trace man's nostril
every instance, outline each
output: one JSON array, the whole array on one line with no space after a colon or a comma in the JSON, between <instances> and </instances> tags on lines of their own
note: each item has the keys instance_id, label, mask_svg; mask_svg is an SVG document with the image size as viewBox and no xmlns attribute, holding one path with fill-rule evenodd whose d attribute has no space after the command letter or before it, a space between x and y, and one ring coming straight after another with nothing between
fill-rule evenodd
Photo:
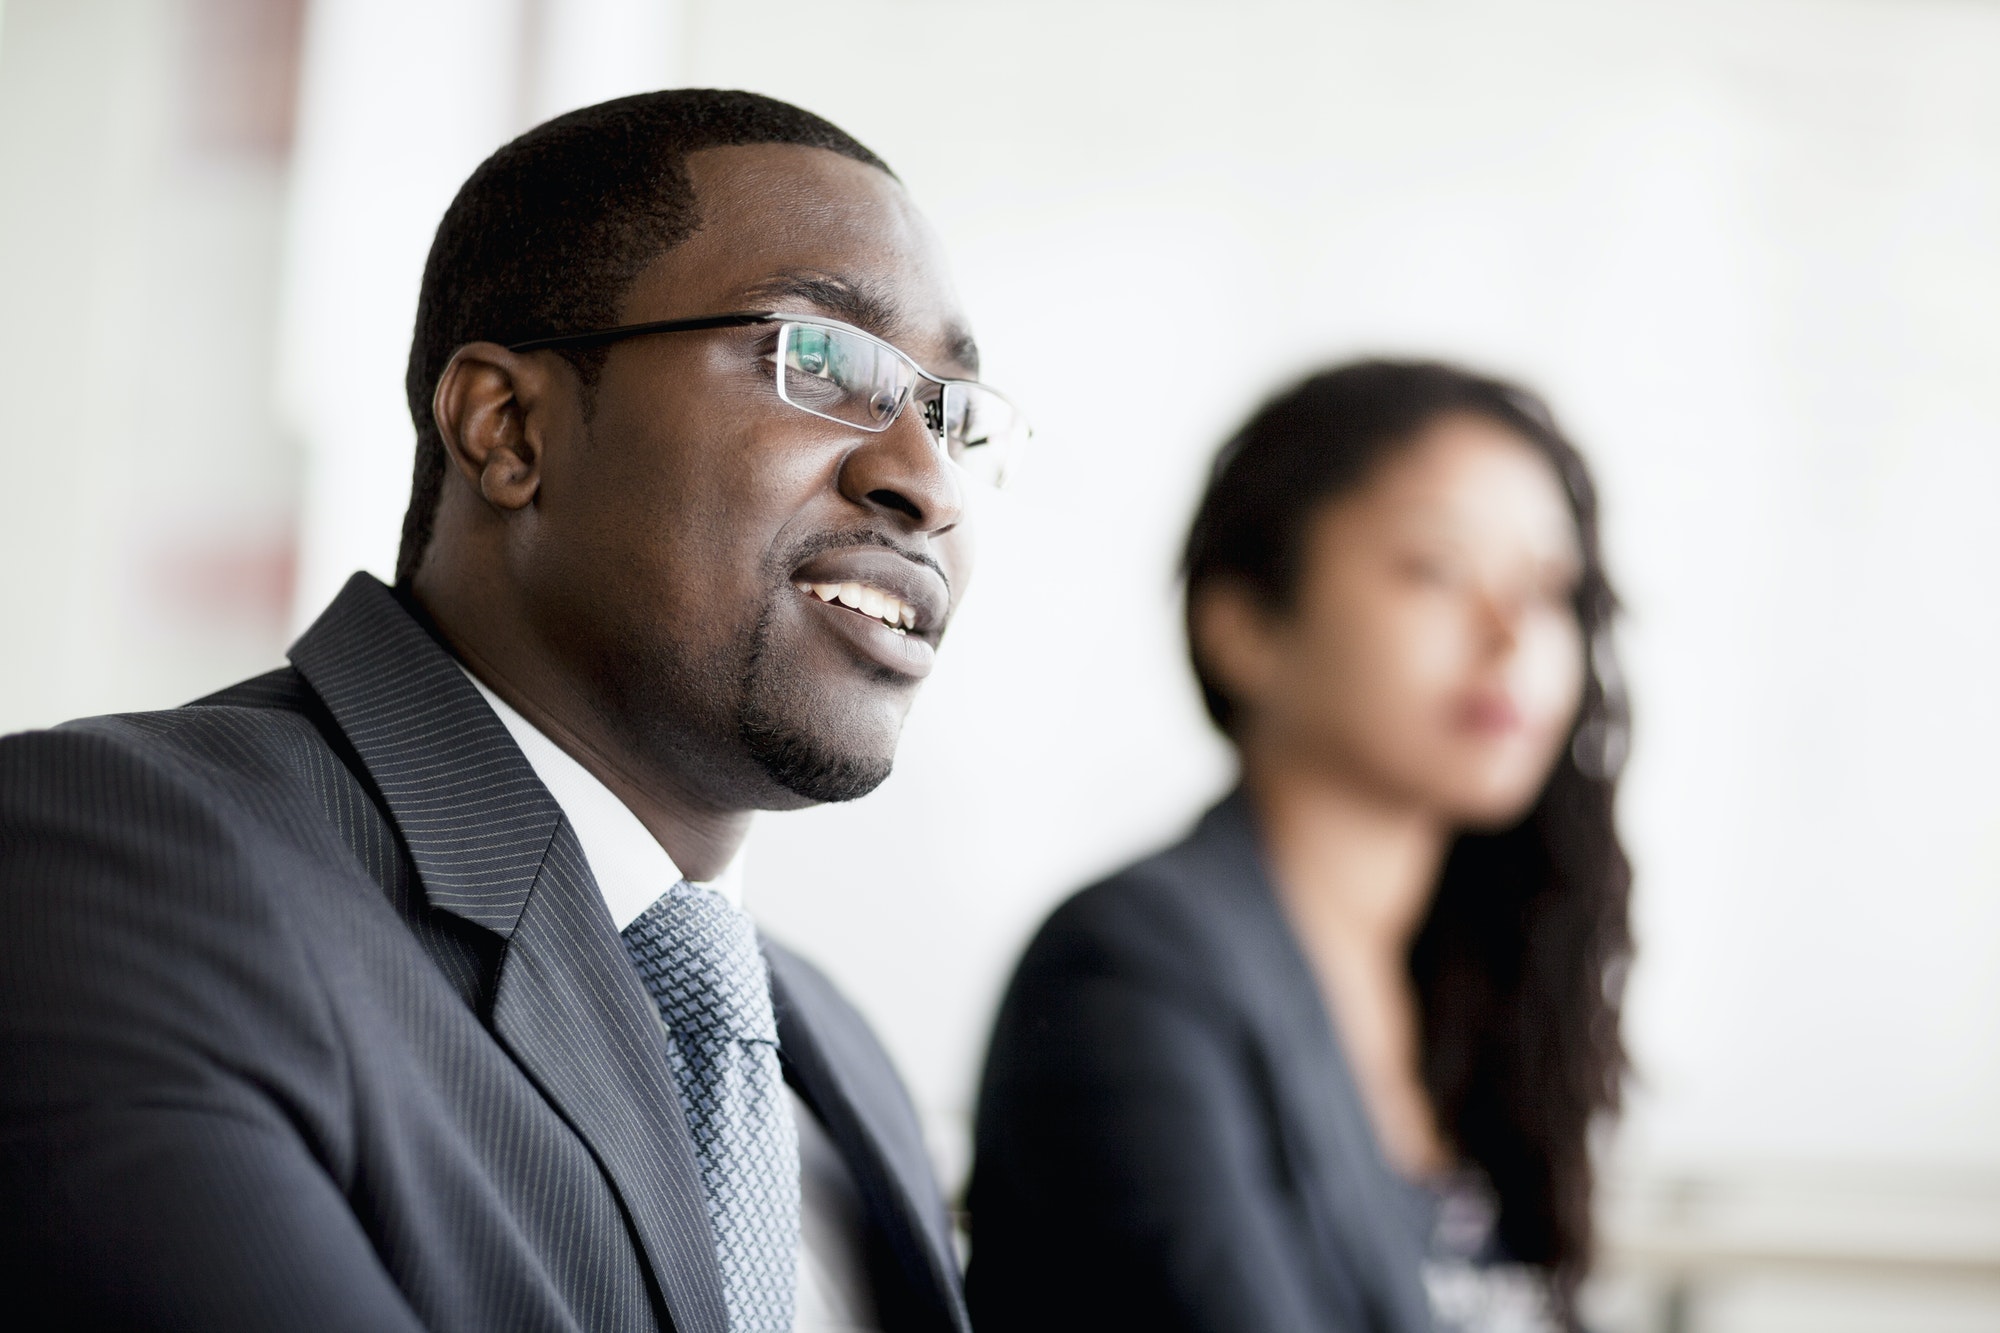
<instances>
[{"instance_id":1,"label":"man's nostril","mask_svg":"<svg viewBox=\"0 0 2000 1333\"><path fill-rule=\"evenodd\" d=\"M878 488L868 493L868 499L878 506L892 510L912 519L921 521L923 516L918 506L906 496L895 490L884 488Z\"/></svg>"}]
</instances>

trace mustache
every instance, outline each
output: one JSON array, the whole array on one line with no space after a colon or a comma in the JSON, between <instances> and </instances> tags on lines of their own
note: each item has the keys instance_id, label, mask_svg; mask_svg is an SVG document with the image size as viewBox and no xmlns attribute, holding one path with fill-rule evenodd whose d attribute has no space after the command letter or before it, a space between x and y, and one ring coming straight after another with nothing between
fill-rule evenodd
<instances>
[{"instance_id":1,"label":"mustache","mask_svg":"<svg viewBox=\"0 0 2000 1333\"><path fill-rule=\"evenodd\" d=\"M936 559L927 552L909 547L876 530L868 529L856 531L819 533L804 539L784 556L783 567L789 571L828 551L862 546L882 548L933 572L944 582L948 593L952 590L951 579Z\"/></svg>"}]
</instances>

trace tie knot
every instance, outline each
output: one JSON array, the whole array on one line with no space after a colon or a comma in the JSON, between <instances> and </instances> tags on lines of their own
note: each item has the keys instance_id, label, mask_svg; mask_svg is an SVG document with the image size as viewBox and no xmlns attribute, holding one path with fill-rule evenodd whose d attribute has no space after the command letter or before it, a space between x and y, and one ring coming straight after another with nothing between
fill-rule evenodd
<instances>
[{"instance_id":1,"label":"tie knot","mask_svg":"<svg viewBox=\"0 0 2000 1333\"><path fill-rule=\"evenodd\" d=\"M627 949L669 1029L680 1040L702 1044L720 1040L778 1042L767 969L749 916L713 892L681 881L621 932Z\"/></svg>"}]
</instances>

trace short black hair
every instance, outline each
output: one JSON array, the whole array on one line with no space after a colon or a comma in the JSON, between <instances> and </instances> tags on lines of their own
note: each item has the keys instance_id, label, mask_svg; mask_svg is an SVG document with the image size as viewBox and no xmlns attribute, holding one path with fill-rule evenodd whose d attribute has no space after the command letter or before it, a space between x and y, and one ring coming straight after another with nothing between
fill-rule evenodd
<instances>
[{"instance_id":1,"label":"short black hair","mask_svg":"<svg viewBox=\"0 0 2000 1333\"><path fill-rule=\"evenodd\" d=\"M479 339L509 344L535 337L610 325L626 288L648 264L695 233L701 220L684 162L688 154L711 147L774 143L824 148L890 173L882 159L830 122L789 104L747 91L680 89L634 95L576 110L539 125L494 152L467 179L440 222L423 274L405 388L416 433L414 473L396 567L397 586L408 587L430 542L448 460L431 411L437 379L457 349ZM588 387L593 385L605 353L595 349L567 354Z\"/></svg>"}]
</instances>

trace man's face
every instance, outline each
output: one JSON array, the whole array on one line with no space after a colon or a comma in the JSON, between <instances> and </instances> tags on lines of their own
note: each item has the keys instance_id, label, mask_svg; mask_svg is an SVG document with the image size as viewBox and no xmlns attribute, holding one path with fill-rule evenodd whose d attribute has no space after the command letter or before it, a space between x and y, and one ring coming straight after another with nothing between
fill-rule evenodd
<instances>
[{"instance_id":1,"label":"man's face","mask_svg":"<svg viewBox=\"0 0 2000 1333\"><path fill-rule=\"evenodd\" d=\"M562 660L643 781L669 781L717 808L776 808L857 797L888 775L902 722L970 572L966 479L943 455L914 407L879 434L821 419L781 402L774 387L775 325L640 337L610 347L587 419L579 407L547 452L520 568L544 651ZM773 145L703 150L687 160L703 223L694 236L647 267L626 292L620 324L762 309L837 317L891 342L936 376L973 378L979 367L935 238L897 183L881 171L822 149ZM878 593L907 606L916 623L902 632L883 621Z\"/></svg>"}]
</instances>

